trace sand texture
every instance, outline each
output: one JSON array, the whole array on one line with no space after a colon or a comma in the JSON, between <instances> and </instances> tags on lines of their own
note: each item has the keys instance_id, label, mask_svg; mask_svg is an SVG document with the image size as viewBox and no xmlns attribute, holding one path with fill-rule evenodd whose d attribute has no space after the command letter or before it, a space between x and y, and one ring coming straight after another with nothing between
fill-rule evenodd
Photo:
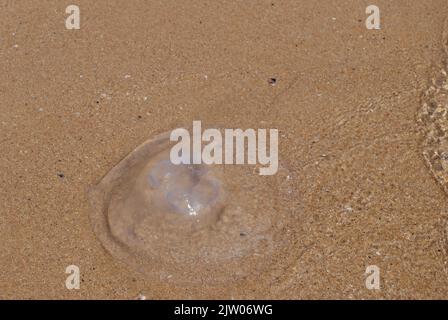
<instances>
[{"instance_id":1,"label":"sand texture","mask_svg":"<svg viewBox=\"0 0 448 320\"><path fill-rule=\"evenodd\" d=\"M448 166L447 114L448 110L446 0L379 0L374 3L381 9L381 30L368 30L365 25L367 2L351 0L307 1L266 1L76 0L81 10L81 30L65 29L66 3L59 1L0 1L0 299L134 299L140 294L149 299L177 298L394 299L448 299L448 208L447 204ZM103 245L92 227L89 192L112 168L148 139L181 126L190 126L193 120L201 120L204 126L224 128L279 128L279 156L283 170L287 170L294 196L285 197L279 192L272 192L272 206L290 207L294 216L274 233L282 241L282 250L275 253L275 263L259 276L250 274L235 282L192 284L169 281L170 277L148 278L117 259ZM65 285L67 265L80 266L81 289L69 291ZM365 270L371 264L381 269L381 290L367 290ZM241 187L234 179L235 188L256 192L242 180Z\"/></svg>"}]
</instances>

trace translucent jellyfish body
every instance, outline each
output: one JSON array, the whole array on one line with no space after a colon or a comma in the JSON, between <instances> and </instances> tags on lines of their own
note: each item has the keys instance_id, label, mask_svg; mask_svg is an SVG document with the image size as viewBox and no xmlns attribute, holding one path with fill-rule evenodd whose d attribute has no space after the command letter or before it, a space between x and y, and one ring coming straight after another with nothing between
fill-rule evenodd
<instances>
[{"instance_id":1,"label":"translucent jellyfish body","mask_svg":"<svg viewBox=\"0 0 448 320\"><path fill-rule=\"evenodd\" d=\"M170 149L173 144L166 133L144 143L125 158L108 173L89 191L93 207L91 218L96 235L111 255L145 276L179 284L216 284L241 280L249 276L256 276L267 273L278 260L288 245L288 227L294 217L289 205L293 196L290 173L281 166L277 174L273 176L259 176L254 166L244 165L173 165L169 159Z\"/></svg>"}]
</instances>

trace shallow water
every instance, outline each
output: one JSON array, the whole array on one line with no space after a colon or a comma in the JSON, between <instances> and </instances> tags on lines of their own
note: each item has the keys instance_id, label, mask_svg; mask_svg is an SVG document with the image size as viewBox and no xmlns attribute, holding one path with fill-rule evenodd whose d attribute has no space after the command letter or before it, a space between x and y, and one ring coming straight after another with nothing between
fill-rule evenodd
<instances>
[{"instance_id":1,"label":"shallow water","mask_svg":"<svg viewBox=\"0 0 448 320\"><path fill-rule=\"evenodd\" d=\"M108 173L89 193L94 209L91 216L95 232L106 249L117 259L148 277L183 284L212 284L240 280L246 277L268 272L273 265L279 262L278 256L288 249L288 234L285 230L295 218L292 207L294 196L291 175L283 165L275 176L258 176L255 166L241 165L172 165L169 160L170 143L168 133L149 140L132 152Z\"/></svg>"},{"instance_id":2,"label":"shallow water","mask_svg":"<svg viewBox=\"0 0 448 320\"><path fill-rule=\"evenodd\" d=\"M422 94L422 107L418 115L418 120L424 133L423 150L423 154L427 164L436 179L441 185L447 194L448 192L448 78L447 74L448 48L448 20L446 20L443 34L443 49L445 52L444 58L441 65L431 80L430 87Z\"/></svg>"}]
</instances>

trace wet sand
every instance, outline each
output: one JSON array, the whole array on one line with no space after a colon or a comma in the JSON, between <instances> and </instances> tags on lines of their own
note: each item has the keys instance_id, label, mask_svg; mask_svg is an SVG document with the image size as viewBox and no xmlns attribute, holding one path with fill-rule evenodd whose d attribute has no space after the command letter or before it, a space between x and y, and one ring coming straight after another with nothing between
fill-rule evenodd
<instances>
[{"instance_id":1,"label":"wet sand","mask_svg":"<svg viewBox=\"0 0 448 320\"><path fill-rule=\"evenodd\" d=\"M381 30L365 29L365 4L358 1L240 1L227 5L194 0L185 5L177 1L100 1L76 1L81 10L81 30L65 30L65 4L56 1L8 2L0 4L1 69L0 76L1 171L0 248L0 298L37 299L135 299L140 292L148 298L275 298L446 299L448 295L446 224L446 196L425 163L422 153L423 136L416 118L421 106L421 97L443 57L442 30L448 12L445 1L376 1L381 11ZM226 128L278 128L280 132L279 158L288 164L298 196L293 199L297 223L290 226L289 250L268 277L229 285L209 286L176 286L165 281L150 281L114 259L103 247L94 234L89 219L90 206L86 191L125 156L147 139L173 128L191 124L193 120ZM381 271L381 290L366 290L364 273L367 265L377 265ZM65 289L66 266L79 265L82 278L80 291ZM276 86L268 85L268 78L277 78Z\"/></svg>"}]
</instances>

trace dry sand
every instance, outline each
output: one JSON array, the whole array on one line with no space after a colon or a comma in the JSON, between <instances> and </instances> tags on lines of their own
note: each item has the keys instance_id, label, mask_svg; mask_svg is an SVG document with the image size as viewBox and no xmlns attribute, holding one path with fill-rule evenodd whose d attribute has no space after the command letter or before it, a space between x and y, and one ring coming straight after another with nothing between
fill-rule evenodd
<instances>
[{"instance_id":1,"label":"dry sand","mask_svg":"<svg viewBox=\"0 0 448 320\"><path fill-rule=\"evenodd\" d=\"M235 1L231 3L214 1L95 1L77 0L81 10L81 30L65 30L65 8L70 2L43 1L1 1L0 6L0 148L1 205L0 217L0 298L100 299L134 299L141 293L150 298L448 298L447 255L443 213L447 210L445 194L424 163L421 147L422 138L416 120L421 94L427 87L434 67L442 61L442 27L448 12L445 0L375 0L381 11L382 30L366 30L365 9L370 2L349 0L315 1ZM299 216L297 225L292 226L291 252L280 261L282 266L274 281L263 280L212 287L178 287L163 281L149 281L112 258L93 234L89 219L89 204L86 191L135 147L156 134L191 123L193 119L229 128L278 128L281 132L279 157L288 163L299 195L295 200ZM79 265L82 277L81 290L65 289L65 267L72 264ZM377 265L381 271L381 290L366 290L364 273L367 265ZM277 85L271 87L267 81L272 77L278 78Z\"/></svg>"}]
</instances>

